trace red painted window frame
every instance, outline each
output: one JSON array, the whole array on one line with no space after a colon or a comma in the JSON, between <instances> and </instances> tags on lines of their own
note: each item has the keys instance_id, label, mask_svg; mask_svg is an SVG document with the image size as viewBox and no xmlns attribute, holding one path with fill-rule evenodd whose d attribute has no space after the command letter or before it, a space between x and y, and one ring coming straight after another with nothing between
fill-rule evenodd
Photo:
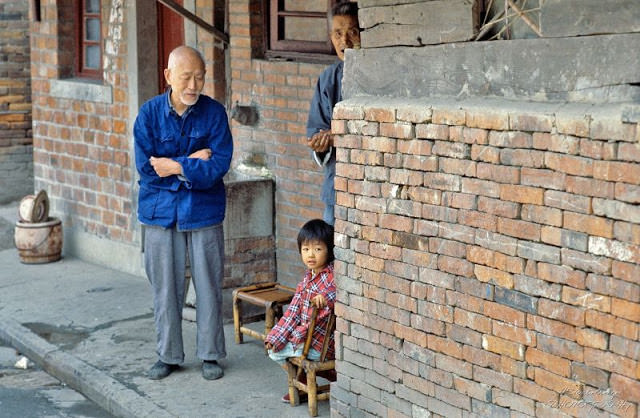
<instances>
[{"instance_id":1,"label":"red painted window frame","mask_svg":"<svg viewBox=\"0 0 640 418\"><path fill-rule=\"evenodd\" d=\"M308 41L290 40L284 39L284 17L295 17L318 18L322 19L326 22L328 17L328 13L314 12L288 11L284 10L284 0L270 0L268 9L269 11L269 35L267 38L269 42L267 49L272 52L295 52L300 53L333 54L332 45L327 32L327 40L324 42ZM329 10L337 0L327 0L327 10Z\"/></svg>"},{"instance_id":2,"label":"red painted window frame","mask_svg":"<svg viewBox=\"0 0 640 418\"><path fill-rule=\"evenodd\" d=\"M76 55L77 59L76 66L76 76L97 79L102 79L103 50L102 43L102 22L101 18L102 0L97 0L100 2L99 6L98 13L86 13L86 0L77 0L76 7L77 13L75 14L76 18ZM98 69L88 68L85 65L85 47L89 45L96 45L100 46L100 63ZM100 23L100 39L97 41L90 41L85 39L86 27L85 22L88 17L91 18L97 18Z\"/></svg>"}]
</instances>

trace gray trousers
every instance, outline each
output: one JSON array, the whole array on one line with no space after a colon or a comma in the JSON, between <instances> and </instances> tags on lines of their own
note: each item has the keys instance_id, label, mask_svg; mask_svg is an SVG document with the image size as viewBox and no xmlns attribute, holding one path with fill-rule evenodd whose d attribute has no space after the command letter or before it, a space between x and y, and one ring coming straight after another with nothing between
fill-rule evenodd
<instances>
[{"instance_id":1,"label":"gray trousers","mask_svg":"<svg viewBox=\"0 0 640 418\"><path fill-rule=\"evenodd\" d=\"M153 290L154 313L157 336L157 353L160 360L168 364L181 364L184 360L184 353L182 333L182 313L185 297L185 286L186 256L188 250L193 285L196 293L196 320L197 332L196 343L197 347L196 356L203 360L216 360L226 357L222 312L222 283L224 275L224 240L222 223L211 227L190 231L180 231L145 225L144 259L146 272Z\"/></svg>"}]
</instances>

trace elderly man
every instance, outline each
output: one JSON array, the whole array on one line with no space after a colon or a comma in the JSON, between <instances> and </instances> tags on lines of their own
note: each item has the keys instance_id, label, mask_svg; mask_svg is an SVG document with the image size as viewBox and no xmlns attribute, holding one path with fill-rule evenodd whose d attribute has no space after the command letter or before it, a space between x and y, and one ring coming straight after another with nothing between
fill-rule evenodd
<instances>
[{"instance_id":1,"label":"elderly man","mask_svg":"<svg viewBox=\"0 0 640 418\"><path fill-rule=\"evenodd\" d=\"M358 19L358 8L356 2L342 1L334 5L329 16L331 25L330 38L338 57L339 61L325 69L318 79L314 95L310 107L307 125L308 146L312 149L314 159L324 170L324 179L321 198L325 206L323 216L323 220L331 225L334 225L334 216L335 194L334 188L335 166L335 150L333 146L333 137L331 133L331 123L333 107L338 102L342 100L341 88L343 72L344 52L346 48L360 48L360 33Z\"/></svg>"},{"instance_id":2,"label":"elderly man","mask_svg":"<svg viewBox=\"0 0 640 418\"><path fill-rule=\"evenodd\" d=\"M157 330L157 350L158 360L149 371L149 379L163 379L177 369L184 360L182 332L182 310L184 301L186 264L188 259L196 292L197 345L196 355L203 360L202 375L208 380L221 378L224 372L216 361L226 356L221 309L222 301L221 287L224 273L224 244L222 224L226 205L223 178L230 166L233 148L227 115L223 106L211 98L201 94L205 79L205 65L201 54L193 48L181 46L170 53L164 76L170 87L166 93L152 98L142 106L134 126L136 168L140 176L139 185L138 218L144 229L144 257L145 269L153 291L155 325Z\"/></svg>"}]
</instances>

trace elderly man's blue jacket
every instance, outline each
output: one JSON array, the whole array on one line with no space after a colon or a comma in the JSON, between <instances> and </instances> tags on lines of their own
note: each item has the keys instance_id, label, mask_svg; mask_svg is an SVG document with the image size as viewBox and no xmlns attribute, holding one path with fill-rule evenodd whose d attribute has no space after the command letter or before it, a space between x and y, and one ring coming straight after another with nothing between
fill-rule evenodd
<instances>
[{"instance_id":1,"label":"elderly man's blue jacket","mask_svg":"<svg viewBox=\"0 0 640 418\"><path fill-rule=\"evenodd\" d=\"M225 214L226 198L223 177L229 169L233 151L233 144L226 112L221 104L209 97L204 95L180 117L170 106L168 92L151 99L142 106L134 125L136 167L140 176L139 185L138 218L141 223L169 228L175 226L179 230L191 230L222 223ZM149 160L151 156L172 158L182 166L183 176L173 175L167 177L158 177ZM191 153L208 147L213 153L208 161L188 157Z\"/></svg>"}]
</instances>

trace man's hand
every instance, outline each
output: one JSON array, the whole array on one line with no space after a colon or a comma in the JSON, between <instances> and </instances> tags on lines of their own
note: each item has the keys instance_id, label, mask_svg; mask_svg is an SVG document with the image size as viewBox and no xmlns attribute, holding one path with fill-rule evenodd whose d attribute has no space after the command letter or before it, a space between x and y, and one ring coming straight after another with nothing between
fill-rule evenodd
<instances>
[{"instance_id":1,"label":"man's hand","mask_svg":"<svg viewBox=\"0 0 640 418\"><path fill-rule=\"evenodd\" d=\"M197 158L202 160L207 161L209 160L212 154L212 153L211 149L207 148L205 148L194 152L187 157L192 158Z\"/></svg>"},{"instance_id":2,"label":"man's hand","mask_svg":"<svg viewBox=\"0 0 640 418\"><path fill-rule=\"evenodd\" d=\"M311 149L316 152L326 152L329 148L329 147L333 146L333 136L330 130L323 130L325 131L320 131L315 134L308 140L308 144Z\"/></svg>"},{"instance_id":3,"label":"man's hand","mask_svg":"<svg viewBox=\"0 0 640 418\"><path fill-rule=\"evenodd\" d=\"M318 308L321 309L327 306L327 302L323 295L319 294L312 298L311 303Z\"/></svg>"},{"instance_id":4,"label":"man's hand","mask_svg":"<svg viewBox=\"0 0 640 418\"><path fill-rule=\"evenodd\" d=\"M167 177L173 175L182 175L182 166L177 162L169 158L161 157L162 158L155 157L151 157L149 161L158 176L163 177Z\"/></svg>"}]
</instances>

